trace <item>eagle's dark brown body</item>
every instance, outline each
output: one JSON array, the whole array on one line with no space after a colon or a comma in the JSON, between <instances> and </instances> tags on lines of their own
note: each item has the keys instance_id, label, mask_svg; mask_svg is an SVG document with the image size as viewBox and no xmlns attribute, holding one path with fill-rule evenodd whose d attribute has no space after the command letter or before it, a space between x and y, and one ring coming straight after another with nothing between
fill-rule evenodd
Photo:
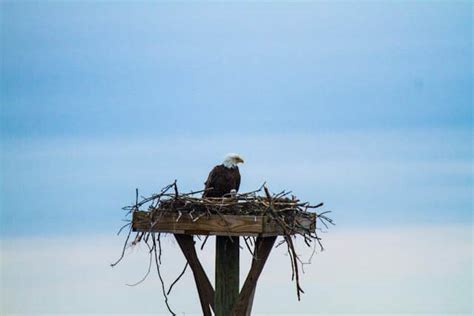
<instances>
[{"instance_id":1,"label":"eagle's dark brown body","mask_svg":"<svg viewBox=\"0 0 474 316\"><path fill-rule=\"evenodd\" d=\"M203 193L203 197L221 197L231 192L231 190L239 190L241 178L239 170L237 166L232 168L228 168L223 165L218 165L212 169L205 184L206 191Z\"/></svg>"}]
</instances>

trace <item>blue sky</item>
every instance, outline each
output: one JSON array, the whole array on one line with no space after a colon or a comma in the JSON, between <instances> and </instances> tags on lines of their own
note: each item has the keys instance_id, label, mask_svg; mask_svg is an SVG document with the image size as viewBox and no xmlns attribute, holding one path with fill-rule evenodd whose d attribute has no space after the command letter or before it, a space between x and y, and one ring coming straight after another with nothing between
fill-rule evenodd
<instances>
[{"instance_id":1,"label":"blue sky","mask_svg":"<svg viewBox=\"0 0 474 316\"><path fill-rule=\"evenodd\" d=\"M356 229L377 239L381 231L442 229L443 234L459 228L462 239L472 246L473 173L472 46L472 3L466 2L273 2L226 3L222 2L24 2L2 1L0 10L1 46L0 121L1 145L0 238L47 238L52 242L68 236L112 235L122 223L121 207L132 202L136 186L146 195L177 179L183 190L200 189L210 169L228 152L240 152L244 157L242 190L252 190L266 180L274 191L288 189L307 201L324 202L338 224L333 231L336 236L347 236L347 231ZM452 254L466 264L454 278L472 292L472 276L465 267L473 260L461 250ZM467 311L463 290L454 310ZM421 252L434 259L433 251L418 243ZM420 281L420 288L431 288L435 285ZM409 306L428 306L428 300ZM367 257L372 256L370 247L365 247ZM451 311L447 302L440 310ZM419 261L415 251L411 258Z\"/></svg>"},{"instance_id":2,"label":"blue sky","mask_svg":"<svg viewBox=\"0 0 474 316\"><path fill-rule=\"evenodd\" d=\"M392 221L437 222L469 222L472 208L472 24L470 3L326 3L196 3L185 5L181 3L2 2L2 111L1 116L3 181L2 200L3 232L50 233L53 227L67 225L82 230L92 224L77 223L76 219L86 213L100 229L116 220L120 206L129 202L135 186L150 192L177 178L186 188L199 189L209 170L227 152L239 152L249 161L244 167L243 189L251 189L265 180L278 188L291 189L310 200L326 202L340 220L375 225ZM291 176L304 163L306 172ZM186 151L190 144L199 144L197 149ZM172 146L178 139L185 148ZM284 173L285 179L270 181ZM271 165L275 168L262 174ZM342 175L340 169L350 169Z\"/></svg>"},{"instance_id":3,"label":"blue sky","mask_svg":"<svg viewBox=\"0 0 474 316\"><path fill-rule=\"evenodd\" d=\"M239 134L273 133L277 131L313 133L321 128L334 132L342 129L445 128L470 128L472 124L471 99L471 12L469 3L401 3L391 2L369 3L257 3L235 4L213 3L176 4L168 3L98 3L92 2L58 3L3 2L2 30L3 80L2 88L3 110L2 131L5 137L86 137L118 136L155 137L180 134L193 136L233 132Z\"/></svg>"}]
</instances>

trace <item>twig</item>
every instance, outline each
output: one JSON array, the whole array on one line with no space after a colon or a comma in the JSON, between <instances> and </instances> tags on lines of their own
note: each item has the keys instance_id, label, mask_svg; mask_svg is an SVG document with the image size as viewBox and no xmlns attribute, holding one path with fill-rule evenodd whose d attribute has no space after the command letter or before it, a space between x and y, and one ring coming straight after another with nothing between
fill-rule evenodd
<instances>
[{"instance_id":1,"label":"twig","mask_svg":"<svg viewBox=\"0 0 474 316\"><path fill-rule=\"evenodd\" d=\"M124 244L121 255L118 260L114 263L111 264L112 268L113 267L119 263L123 258L124 257L127 246L128 241L132 231L131 225L130 228Z\"/></svg>"},{"instance_id":2,"label":"twig","mask_svg":"<svg viewBox=\"0 0 474 316\"><path fill-rule=\"evenodd\" d=\"M161 256L162 252L161 241L161 233L158 233L157 239L159 248L159 253L158 258L160 265L161 263Z\"/></svg>"},{"instance_id":3,"label":"twig","mask_svg":"<svg viewBox=\"0 0 474 316\"><path fill-rule=\"evenodd\" d=\"M144 282L150 273L151 269L152 261L152 252L150 246L149 247L148 242L145 243L147 244L149 249L150 249L149 254L149 263L147 271L145 275L137 282L133 284L125 284L128 286L135 286Z\"/></svg>"},{"instance_id":4,"label":"twig","mask_svg":"<svg viewBox=\"0 0 474 316\"><path fill-rule=\"evenodd\" d=\"M165 303L170 313L174 316L176 316L176 315L172 310L169 305L168 300L167 294L166 294L164 282L160 271L160 266L161 262L158 259L157 253L156 246L155 238L153 238L154 255L155 259L156 266L158 275L161 283L162 291L164 298ZM160 253L161 251L161 246L160 248Z\"/></svg>"},{"instance_id":5,"label":"twig","mask_svg":"<svg viewBox=\"0 0 474 316\"><path fill-rule=\"evenodd\" d=\"M173 287L180 279L184 274L185 273L187 268L189 264L187 261L186 263L183 270L182 271L172 284L170 286L168 290L167 295L169 295Z\"/></svg>"},{"instance_id":6,"label":"twig","mask_svg":"<svg viewBox=\"0 0 474 316\"><path fill-rule=\"evenodd\" d=\"M131 222L130 222L126 224L121 227L117 233L117 236L120 235L120 234L124 228L131 225Z\"/></svg>"},{"instance_id":7,"label":"twig","mask_svg":"<svg viewBox=\"0 0 474 316\"><path fill-rule=\"evenodd\" d=\"M206 235L206 236L202 244L200 249L203 250L204 247L208 239L209 235Z\"/></svg>"},{"instance_id":8,"label":"twig","mask_svg":"<svg viewBox=\"0 0 474 316\"><path fill-rule=\"evenodd\" d=\"M195 222L205 216L218 215L230 229L230 224L227 220L225 215L240 215L261 216L267 216L281 228L283 239L275 246L278 247L286 243L292 271L292 279L295 283L298 301L303 290L300 285L300 271L304 272L304 265L310 264L315 253L318 244L321 251L325 250L317 231L324 231L318 226L328 229L330 225L335 225L332 219L327 216L330 211L317 212L312 211L321 207L323 203L312 205L308 202L302 202L293 195L289 196L292 192L284 190L276 194L271 194L265 182L257 190L241 193L229 194L222 197L198 197L194 194L205 192L207 190L193 191L186 193L179 193L176 179L174 182L162 188L160 192L147 197L143 197L139 200L138 187L135 191L135 204L123 208L128 214L145 209L149 212L150 230L144 233L138 233L131 245L136 244L144 240L148 247L154 254L158 272L161 282L166 305L172 314L167 297L173 287L181 278L187 268L187 263L182 272L172 284L165 294L164 285L160 270L162 250L161 245L161 234L156 235L151 231L166 213L178 214L175 221L179 222L181 218ZM292 238L300 234L306 246L312 248L312 252L307 262L302 261L296 250ZM133 228L129 219L127 223L121 227L118 234L128 226L129 231L122 250L121 256L112 266L118 264L124 257ZM255 237L244 237L245 244L251 255L256 256L251 248L255 243ZM139 284L145 280L151 269L150 263L147 272L141 280L128 286L133 286ZM209 237L207 234L200 248L203 249ZM152 247L147 243L151 235L153 242ZM314 223L309 226L304 223L308 221Z\"/></svg>"}]
</instances>

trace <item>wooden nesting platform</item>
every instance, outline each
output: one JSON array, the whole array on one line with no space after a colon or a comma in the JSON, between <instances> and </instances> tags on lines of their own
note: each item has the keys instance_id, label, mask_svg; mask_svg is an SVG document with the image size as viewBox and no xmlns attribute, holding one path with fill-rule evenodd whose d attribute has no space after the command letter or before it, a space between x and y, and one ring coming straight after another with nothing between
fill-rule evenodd
<instances>
[{"instance_id":1,"label":"wooden nesting platform","mask_svg":"<svg viewBox=\"0 0 474 316\"><path fill-rule=\"evenodd\" d=\"M333 224L332 220L324 215L329 212L316 213L315 209L322 207L323 203L315 205L301 201L295 196L286 191L272 195L264 183L258 190L216 198L200 196L203 191L197 191L180 194L176 181L161 189L159 193L154 194L139 201L139 191L135 190L135 204L122 208L132 215L131 227L123 248L122 255L118 262L123 258L131 232L137 232L133 244L144 240L154 253L158 271L160 262L157 258L157 239L159 252L161 255L160 233L168 233L174 237L192 271L204 316L250 316L258 280L278 237L283 236L282 241L287 244L298 300L303 292L299 284L299 260L293 241L297 235L301 235L307 245L312 242L321 244L316 232L316 221L327 227L326 223ZM215 284L211 283L196 251L195 235L206 235L202 244L201 249L211 235L215 235ZM240 244L243 240L252 256L250 269L243 283L240 282ZM162 283L163 292L168 309L174 315L167 302L167 297ZM148 240L153 240L153 249L148 244Z\"/></svg>"},{"instance_id":2,"label":"wooden nesting platform","mask_svg":"<svg viewBox=\"0 0 474 316\"><path fill-rule=\"evenodd\" d=\"M268 215L226 215L210 214L198 217L192 217L188 213L168 212L157 214L145 211L138 211L133 212L132 227L132 231L143 232L162 232L178 234L199 235L236 236L253 236L266 237L284 235L283 229L274 218ZM290 234L303 233L308 231L315 232L317 214L313 213L306 213L305 216L297 215L294 219L294 223L289 232Z\"/></svg>"},{"instance_id":3,"label":"wooden nesting platform","mask_svg":"<svg viewBox=\"0 0 474 316\"><path fill-rule=\"evenodd\" d=\"M278 236L283 235L314 233L316 228L317 214L308 212L294 213L290 215L275 217L271 215L244 215L201 213L193 217L189 212L171 211L137 211L132 212L132 230L141 233L172 233L179 245L193 273L201 304L203 316L250 316L252 308L257 282ZM197 255L194 244L193 235L216 235L215 284L215 288L211 283ZM244 283L240 289L239 269L239 236L251 236L256 237L254 247L251 268Z\"/></svg>"}]
</instances>

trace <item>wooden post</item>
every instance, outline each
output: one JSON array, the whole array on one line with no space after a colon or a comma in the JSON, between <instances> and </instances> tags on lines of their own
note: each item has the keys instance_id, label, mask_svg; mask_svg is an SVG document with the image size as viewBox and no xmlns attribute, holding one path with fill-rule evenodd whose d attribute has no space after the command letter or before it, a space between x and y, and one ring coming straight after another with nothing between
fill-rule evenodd
<instances>
[{"instance_id":1,"label":"wooden post","mask_svg":"<svg viewBox=\"0 0 474 316\"><path fill-rule=\"evenodd\" d=\"M216 236L216 252L215 275L215 312L216 316L230 316L233 307L239 296L239 255L240 251L239 244L239 236Z\"/></svg>"},{"instance_id":2,"label":"wooden post","mask_svg":"<svg viewBox=\"0 0 474 316\"><path fill-rule=\"evenodd\" d=\"M251 268L244 283L238 299L232 311L229 315L238 316L251 314L252 306L256 288L259 277L269 256L274 244L276 240L276 235L271 237L258 237L255 246L254 256L252 260Z\"/></svg>"},{"instance_id":3,"label":"wooden post","mask_svg":"<svg viewBox=\"0 0 474 316\"><path fill-rule=\"evenodd\" d=\"M277 236L284 236L315 231L317 215L313 213L301 213L294 219L298 226L292 228L289 232L280 225L275 218L270 215L234 215L212 214L194 219L190 216L182 216L181 212L161 211L133 211L132 231L145 233L158 232L173 233L193 273L197 288L202 310L204 316L211 316L214 312L214 316L250 316L252 312L252 307L258 281L276 240ZM216 235L215 286L214 290L197 255L193 239L193 235ZM242 287L239 292L239 261L240 257L239 236L257 236L250 270Z\"/></svg>"}]
</instances>

